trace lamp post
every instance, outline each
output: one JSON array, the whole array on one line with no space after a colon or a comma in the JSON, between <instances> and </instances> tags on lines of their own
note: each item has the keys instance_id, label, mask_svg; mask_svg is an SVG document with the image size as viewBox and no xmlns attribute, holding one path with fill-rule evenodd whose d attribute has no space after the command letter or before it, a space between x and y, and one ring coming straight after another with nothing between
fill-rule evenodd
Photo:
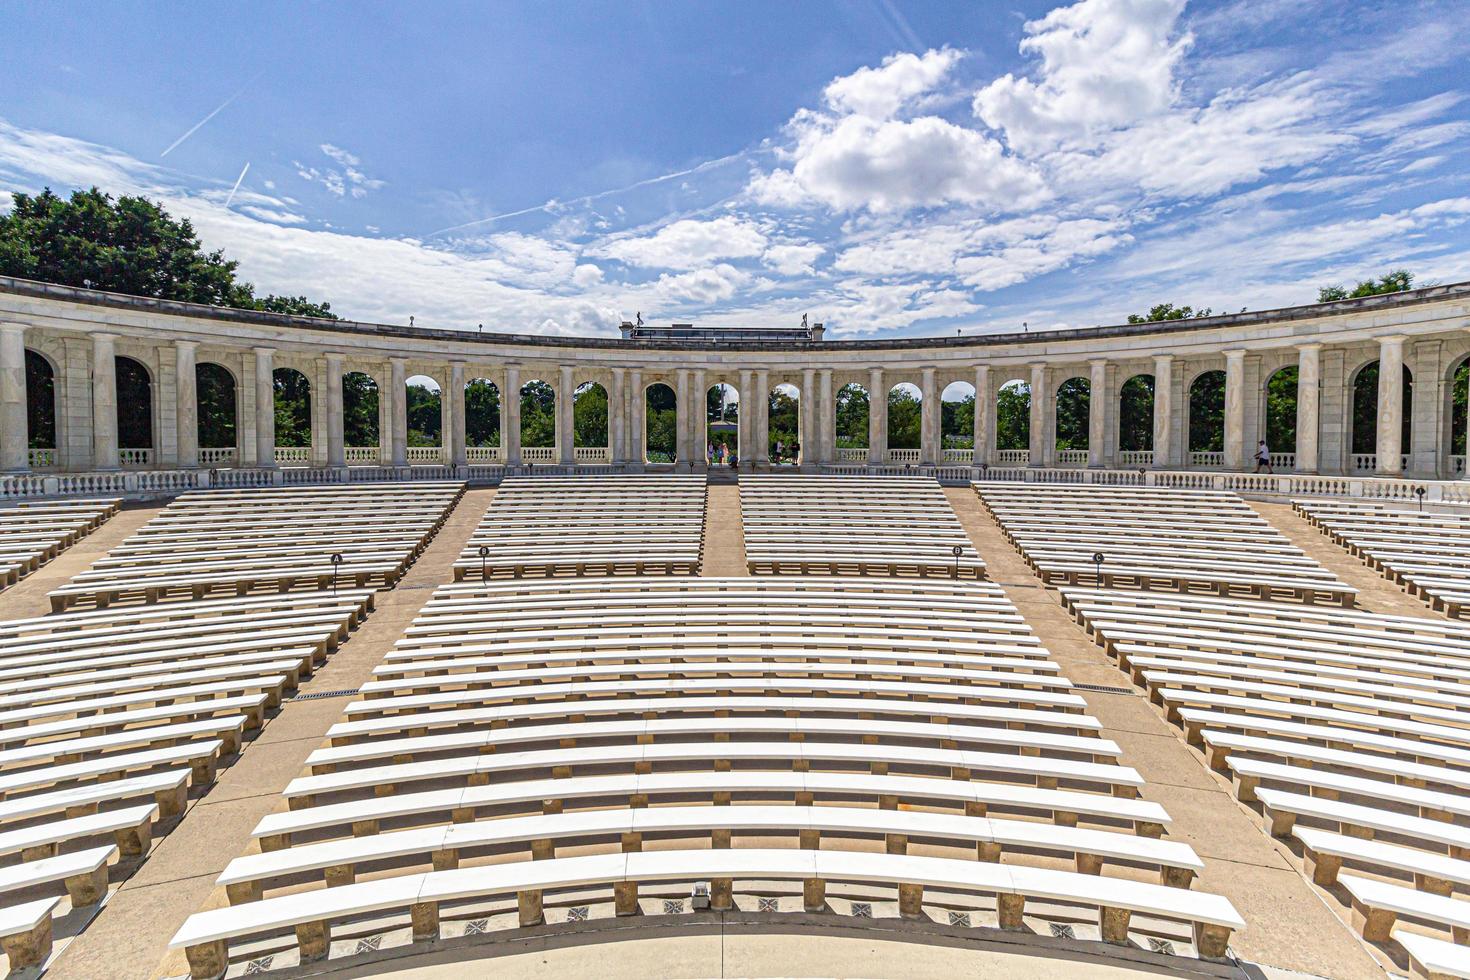
<instances>
[{"instance_id":1,"label":"lamp post","mask_svg":"<svg viewBox=\"0 0 1470 980\"><path fill-rule=\"evenodd\" d=\"M332 567L332 585L334 598L336 596L338 585L338 566L343 562L343 556L339 551L331 555L329 559Z\"/></svg>"},{"instance_id":2,"label":"lamp post","mask_svg":"<svg viewBox=\"0 0 1470 980\"><path fill-rule=\"evenodd\" d=\"M487 581L486 568L486 562L490 549L485 545L481 545L478 550L478 554L480 558L481 562L482 582Z\"/></svg>"},{"instance_id":3,"label":"lamp post","mask_svg":"<svg viewBox=\"0 0 1470 980\"><path fill-rule=\"evenodd\" d=\"M1106 556L1101 552L1095 552L1092 556L1095 569L1095 579L1097 587L1101 588L1102 584L1100 568Z\"/></svg>"},{"instance_id":4,"label":"lamp post","mask_svg":"<svg viewBox=\"0 0 1470 980\"><path fill-rule=\"evenodd\" d=\"M1423 506L1426 490L1424 486L1420 485L1415 487L1414 492L1418 500L1418 504L1420 513L1423 513Z\"/></svg>"},{"instance_id":5,"label":"lamp post","mask_svg":"<svg viewBox=\"0 0 1470 980\"><path fill-rule=\"evenodd\" d=\"M960 558L963 553L963 547L960 545L954 545L952 549L952 553L955 559L953 577L959 579L959 570Z\"/></svg>"}]
</instances>

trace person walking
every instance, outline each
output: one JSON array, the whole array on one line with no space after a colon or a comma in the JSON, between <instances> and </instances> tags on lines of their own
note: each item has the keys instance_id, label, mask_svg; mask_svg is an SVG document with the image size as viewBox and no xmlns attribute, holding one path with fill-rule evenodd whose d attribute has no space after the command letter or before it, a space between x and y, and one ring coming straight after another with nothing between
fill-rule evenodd
<instances>
[{"instance_id":1,"label":"person walking","mask_svg":"<svg viewBox=\"0 0 1470 980\"><path fill-rule=\"evenodd\" d=\"M1265 440L1261 440L1258 445L1255 457L1256 463L1255 473L1260 473L1263 467L1268 474L1274 474L1271 461L1270 451Z\"/></svg>"}]
</instances>

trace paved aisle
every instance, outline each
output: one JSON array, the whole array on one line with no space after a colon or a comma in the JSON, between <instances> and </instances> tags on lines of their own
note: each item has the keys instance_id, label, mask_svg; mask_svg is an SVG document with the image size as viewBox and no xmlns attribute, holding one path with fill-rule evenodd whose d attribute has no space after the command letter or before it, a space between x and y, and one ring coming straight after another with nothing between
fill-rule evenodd
<instances>
[{"instance_id":1,"label":"paved aisle","mask_svg":"<svg viewBox=\"0 0 1470 980\"><path fill-rule=\"evenodd\" d=\"M748 572L745 552L739 488L737 484L710 484L707 489L707 501L701 572L704 577L746 576Z\"/></svg>"},{"instance_id":2,"label":"paved aisle","mask_svg":"<svg viewBox=\"0 0 1470 980\"><path fill-rule=\"evenodd\" d=\"M1342 980L1382 978L1386 975L1353 932L1323 903L1299 872L1288 851L1263 832L1259 816L1233 799L1229 782L1211 772L1140 692L1076 623L1005 538L970 488L947 488L946 494L988 568L989 579L1000 584L1072 682L1128 689L1126 695L1081 691L1094 715L1124 751L1123 762L1136 768L1147 782L1142 795L1163 805L1173 819L1168 837L1188 842L1207 864L1195 887L1229 897L1248 925L1232 937L1231 948L1239 956L1254 963Z\"/></svg>"},{"instance_id":3,"label":"paved aisle","mask_svg":"<svg viewBox=\"0 0 1470 980\"><path fill-rule=\"evenodd\" d=\"M251 831L261 817L281 806L280 791L301 772L306 756L321 745L327 727L339 720L344 706L439 585L453 581L451 566L483 515L495 491L473 488L462 498L442 529L394 590L377 593L375 612L301 689L300 694L345 691L349 693L309 700L289 700L203 798L194 801L180 823L158 844L142 867L116 891L88 929L64 950L47 976L63 980L127 980L189 973L182 951L164 957L167 943L188 915L202 907L226 904L222 888L213 896L215 878L227 863L247 850Z\"/></svg>"}]
</instances>

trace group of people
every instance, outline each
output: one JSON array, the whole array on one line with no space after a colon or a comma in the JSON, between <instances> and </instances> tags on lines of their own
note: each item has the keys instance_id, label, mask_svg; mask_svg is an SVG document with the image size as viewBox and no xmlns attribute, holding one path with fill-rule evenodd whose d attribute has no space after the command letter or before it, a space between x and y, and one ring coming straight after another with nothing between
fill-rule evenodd
<instances>
[{"instance_id":1,"label":"group of people","mask_svg":"<svg viewBox=\"0 0 1470 980\"><path fill-rule=\"evenodd\" d=\"M734 467L738 465L738 456L727 443L708 443L707 448L707 463L711 466L720 465ZM781 440L777 440L772 448L772 462L778 463L795 462L799 452L799 447L796 443L786 444Z\"/></svg>"}]
</instances>

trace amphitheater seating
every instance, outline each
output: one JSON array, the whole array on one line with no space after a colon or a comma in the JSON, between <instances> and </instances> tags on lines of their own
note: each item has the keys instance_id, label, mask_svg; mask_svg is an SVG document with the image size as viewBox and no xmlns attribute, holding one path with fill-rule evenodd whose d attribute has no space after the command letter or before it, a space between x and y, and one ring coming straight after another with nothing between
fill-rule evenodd
<instances>
[{"instance_id":1,"label":"amphitheater seating","mask_svg":"<svg viewBox=\"0 0 1470 980\"><path fill-rule=\"evenodd\" d=\"M1294 509L1345 549L1431 605L1453 617L1464 618L1470 611L1470 514L1429 513L1361 501L1334 501L1294 500Z\"/></svg>"},{"instance_id":2,"label":"amphitheater seating","mask_svg":"<svg viewBox=\"0 0 1470 980\"><path fill-rule=\"evenodd\" d=\"M94 904L106 894L109 863L139 861L148 851L157 823L170 824L184 812L191 787L201 791L214 781L220 761L239 753L246 730L260 727L270 709L333 650L372 605L371 589L344 589L336 593L299 593L119 607L0 622L0 863L0 939L14 968L42 963L51 946L51 918L61 899L35 900L37 890L62 881L74 908Z\"/></svg>"},{"instance_id":3,"label":"amphitheater seating","mask_svg":"<svg viewBox=\"0 0 1470 980\"><path fill-rule=\"evenodd\" d=\"M1307 603L1353 605L1356 592L1297 548L1234 493L1170 488L1083 486L1012 483L974 484L976 493L1005 534L1045 582L1115 588L1291 599Z\"/></svg>"},{"instance_id":4,"label":"amphitheater seating","mask_svg":"<svg viewBox=\"0 0 1470 980\"><path fill-rule=\"evenodd\" d=\"M1349 896L1357 926L1370 941L1387 941L1399 916L1450 931L1455 944L1470 943L1470 900L1453 897L1470 889L1470 652L1470 626L1429 619L1327 610L1296 605L1064 588L1067 606L1185 731L1188 741L1205 749L1212 767L1233 777L1240 800L1260 805L1269 833L1299 842L1307 871L1320 886L1341 886ZM1457 954L1427 945L1423 954L1442 964L1470 965L1470 949Z\"/></svg>"},{"instance_id":5,"label":"amphitheater seating","mask_svg":"<svg viewBox=\"0 0 1470 980\"><path fill-rule=\"evenodd\" d=\"M0 589L13 585L23 576L32 572L108 520L120 510L121 498L48 502L26 502L0 508Z\"/></svg>"},{"instance_id":6,"label":"amphitheater seating","mask_svg":"<svg viewBox=\"0 0 1470 980\"><path fill-rule=\"evenodd\" d=\"M594 477L507 477L454 567L454 579L650 573L695 574L699 568L705 516L706 488L703 476L667 475L601 475Z\"/></svg>"},{"instance_id":7,"label":"amphitheater seating","mask_svg":"<svg viewBox=\"0 0 1470 980\"><path fill-rule=\"evenodd\" d=\"M89 602L99 608L127 600L157 601L179 598L202 599L217 591L240 596L263 590L284 592L297 588L391 586L428 543L465 489L461 482L278 488L234 491L201 491L183 494L124 543L50 595L54 611Z\"/></svg>"},{"instance_id":8,"label":"amphitheater seating","mask_svg":"<svg viewBox=\"0 0 1470 980\"><path fill-rule=\"evenodd\" d=\"M931 576L985 578L984 563L976 553L938 483L931 478L867 478L790 475L743 476L739 484L747 564L752 574L803 574Z\"/></svg>"},{"instance_id":9,"label":"amphitheater seating","mask_svg":"<svg viewBox=\"0 0 1470 980\"><path fill-rule=\"evenodd\" d=\"M896 886L900 914L922 916L926 888L954 907L992 895L1000 926L1021 929L1023 914L1077 918L1077 905L1092 911L1103 940L1126 943L1130 926L1175 930L1182 921L1201 956L1220 957L1240 919L1226 900L1188 889L1201 864L1188 845L1163 839L1168 813L1139 795L1143 785L996 586L931 579L724 579L655 577L460 583L440 589L283 795L287 807L264 818L253 832L261 849L233 860L219 879L231 905L193 915L174 937L198 978L225 970L234 944L294 931L303 963L325 956L334 928L357 919L408 918L416 941L440 937L445 921L479 917L487 903L513 899L521 926L543 922L548 902L582 904L569 895L612 893L615 912L631 915L656 894L687 896L690 883L708 881L712 909L732 908L736 881L779 893L798 887L807 910ZM882 854L862 843L881 838Z\"/></svg>"}]
</instances>

